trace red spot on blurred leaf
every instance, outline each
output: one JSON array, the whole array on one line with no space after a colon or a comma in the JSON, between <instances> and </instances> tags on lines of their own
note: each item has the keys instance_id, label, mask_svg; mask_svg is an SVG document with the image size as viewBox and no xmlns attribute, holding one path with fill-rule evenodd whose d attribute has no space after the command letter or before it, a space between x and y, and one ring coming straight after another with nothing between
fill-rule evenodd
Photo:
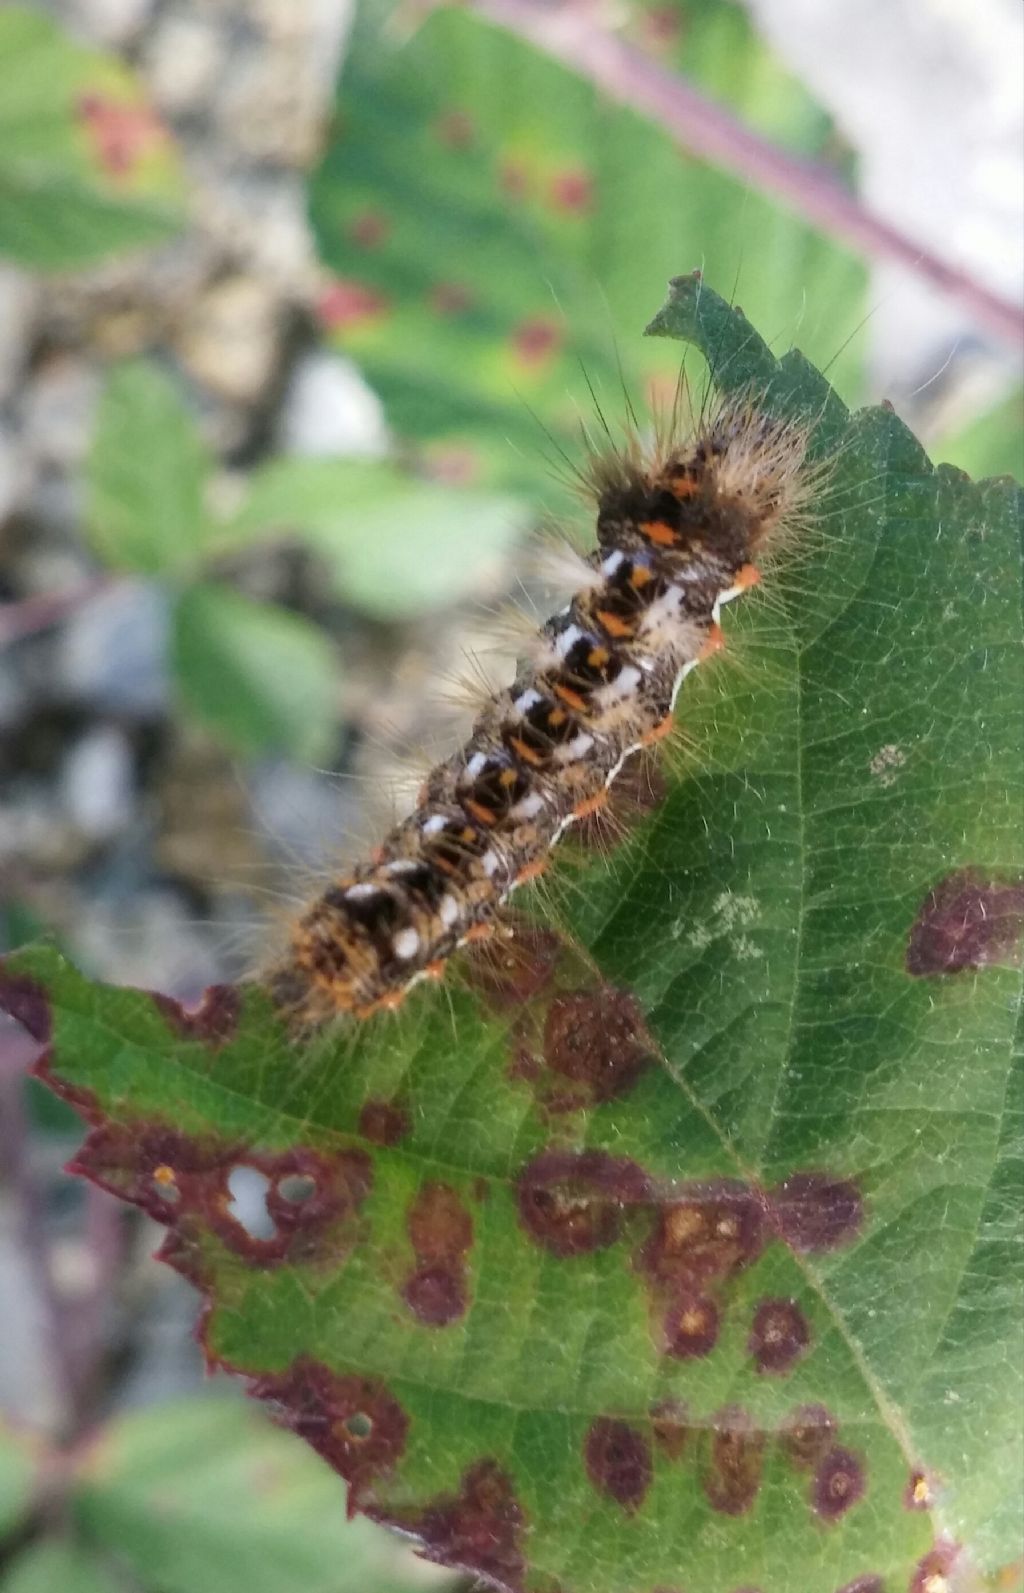
<instances>
[{"instance_id":1,"label":"red spot on blurred leaf","mask_svg":"<svg viewBox=\"0 0 1024 1593\"><path fill-rule=\"evenodd\" d=\"M167 138L166 130L149 106L114 100L96 92L90 92L80 96L76 107L78 118L86 133L96 162L107 174L116 179L129 177L141 160Z\"/></svg>"},{"instance_id":2,"label":"red spot on blurred leaf","mask_svg":"<svg viewBox=\"0 0 1024 1593\"><path fill-rule=\"evenodd\" d=\"M583 169L570 169L555 175L551 180L549 187L550 200L553 207L563 212L579 215L587 212L593 207L594 187L592 176Z\"/></svg>"},{"instance_id":3,"label":"red spot on blurred leaf","mask_svg":"<svg viewBox=\"0 0 1024 1593\"><path fill-rule=\"evenodd\" d=\"M863 1200L853 1181L834 1178L824 1172L802 1171L792 1174L770 1192L768 1202L772 1225L780 1237L794 1250L800 1253L810 1253L834 1249L851 1241L859 1231L863 1217Z\"/></svg>"},{"instance_id":4,"label":"red spot on blurred leaf","mask_svg":"<svg viewBox=\"0 0 1024 1593\"><path fill-rule=\"evenodd\" d=\"M336 278L321 293L317 303L317 314L324 326L330 330L345 331L383 314L387 308L387 300L377 291L352 279Z\"/></svg>"},{"instance_id":5,"label":"red spot on blurred leaf","mask_svg":"<svg viewBox=\"0 0 1024 1593\"><path fill-rule=\"evenodd\" d=\"M439 282L432 288L429 298L429 306L436 314L444 316L454 316L464 313L473 304L473 296L469 288L458 282Z\"/></svg>"},{"instance_id":6,"label":"red spot on blurred leaf","mask_svg":"<svg viewBox=\"0 0 1024 1593\"><path fill-rule=\"evenodd\" d=\"M562 336L559 326L549 318L534 316L521 323L512 335L512 346L514 354L523 365L535 370L549 362L561 346Z\"/></svg>"},{"instance_id":7,"label":"red spot on blurred leaf","mask_svg":"<svg viewBox=\"0 0 1024 1593\"><path fill-rule=\"evenodd\" d=\"M469 148L475 142L476 130L472 117L466 112L461 110L452 110L439 117L434 125L437 137L448 148L461 150Z\"/></svg>"}]
</instances>

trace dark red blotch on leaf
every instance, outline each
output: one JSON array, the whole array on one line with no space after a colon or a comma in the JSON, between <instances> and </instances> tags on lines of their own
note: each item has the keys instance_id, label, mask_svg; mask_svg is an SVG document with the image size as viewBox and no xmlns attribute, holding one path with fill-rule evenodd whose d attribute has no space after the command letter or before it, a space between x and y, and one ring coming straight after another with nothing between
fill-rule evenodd
<instances>
[{"instance_id":1,"label":"dark red blotch on leaf","mask_svg":"<svg viewBox=\"0 0 1024 1593\"><path fill-rule=\"evenodd\" d=\"M187 1008L171 997L159 992L153 992L153 1001L174 1031L183 1039L200 1041L215 1049L229 1041L237 1030L241 1007L241 998L237 987L229 985L215 985L208 988L195 1008Z\"/></svg>"},{"instance_id":2,"label":"dark red blotch on leaf","mask_svg":"<svg viewBox=\"0 0 1024 1593\"><path fill-rule=\"evenodd\" d=\"M405 1411L380 1379L345 1374L337 1375L319 1362L305 1356L298 1358L286 1372L265 1375L249 1385L253 1396L277 1404L279 1420L304 1439L349 1483L349 1513L366 1506L366 1494L376 1480L393 1470L404 1451L409 1422Z\"/></svg>"},{"instance_id":3,"label":"dark red blotch on leaf","mask_svg":"<svg viewBox=\"0 0 1024 1593\"><path fill-rule=\"evenodd\" d=\"M446 1326L464 1315L468 1302L466 1259L473 1243L473 1219L456 1190L443 1182L428 1180L422 1185L407 1214L407 1229L417 1263L403 1285L403 1296L411 1311L425 1324L438 1327Z\"/></svg>"},{"instance_id":4,"label":"dark red blotch on leaf","mask_svg":"<svg viewBox=\"0 0 1024 1593\"><path fill-rule=\"evenodd\" d=\"M603 1416L592 1423L587 1433L584 1445L584 1458L587 1474L595 1489L613 1500L627 1513L634 1513L643 1502L653 1477L653 1464L650 1446L644 1434L625 1421Z\"/></svg>"},{"instance_id":5,"label":"dark red blotch on leaf","mask_svg":"<svg viewBox=\"0 0 1024 1593\"><path fill-rule=\"evenodd\" d=\"M857 1186L850 1180L835 1178L823 1171L801 1171L792 1174L770 1192L768 1199L771 1223L778 1236L799 1254L831 1250L850 1242L860 1230L863 1218L863 1201Z\"/></svg>"},{"instance_id":6,"label":"dark red blotch on leaf","mask_svg":"<svg viewBox=\"0 0 1024 1593\"><path fill-rule=\"evenodd\" d=\"M865 1470L862 1459L849 1450L837 1445L829 1449L817 1464L812 1484L811 1499L814 1510L824 1521L833 1522L840 1518L863 1497L866 1484Z\"/></svg>"},{"instance_id":7,"label":"dark red blotch on leaf","mask_svg":"<svg viewBox=\"0 0 1024 1593\"><path fill-rule=\"evenodd\" d=\"M417 1514L396 1515L388 1511L370 1511L373 1516L412 1532L419 1541L422 1557L473 1576L478 1576L507 1593L520 1593L526 1569L523 1545L525 1518L511 1479L495 1459L483 1457L464 1472L458 1495L438 1500Z\"/></svg>"},{"instance_id":8,"label":"dark red blotch on leaf","mask_svg":"<svg viewBox=\"0 0 1024 1593\"><path fill-rule=\"evenodd\" d=\"M574 1152L549 1150L535 1157L522 1171L517 1182L517 1199L521 1224L532 1239L555 1256L566 1258L587 1254L613 1244L619 1236L623 1209L651 1200L651 1182L637 1163L599 1151Z\"/></svg>"},{"instance_id":9,"label":"dark red blotch on leaf","mask_svg":"<svg viewBox=\"0 0 1024 1593\"><path fill-rule=\"evenodd\" d=\"M769 1298L761 1301L757 1307L748 1341L748 1350L759 1372L777 1374L788 1372L809 1346L811 1335L806 1317L794 1300Z\"/></svg>"},{"instance_id":10,"label":"dark red blotch on leaf","mask_svg":"<svg viewBox=\"0 0 1024 1593\"><path fill-rule=\"evenodd\" d=\"M833 1445L838 1429L836 1418L822 1404L805 1404L796 1408L783 1425L780 1434L780 1445L783 1452L793 1465L802 1470L810 1470Z\"/></svg>"},{"instance_id":11,"label":"dark red blotch on leaf","mask_svg":"<svg viewBox=\"0 0 1024 1593\"><path fill-rule=\"evenodd\" d=\"M1024 879L991 877L976 869L968 868L949 874L930 891L911 926L905 961L907 972L916 977L953 974L1001 963L1017 963L1020 959L1022 938L1024 934Z\"/></svg>"},{"instance_id":12,"label":"dark red blotch on leaf","mask_svg":"<svg viewBox=\"0 0 1024 1593\"><path fill-rule=\"evenodd\" d=\"M627 1093L654 1059L651 1044L646 1038L641 1011L633 995L608 985L592 990L579 990L555 995L548 1006L543 1037L544 1059L550 1069L577 1087L579 1097L573 1104L580 1106L604 1103Z\"/></svg>"}]
</instances>

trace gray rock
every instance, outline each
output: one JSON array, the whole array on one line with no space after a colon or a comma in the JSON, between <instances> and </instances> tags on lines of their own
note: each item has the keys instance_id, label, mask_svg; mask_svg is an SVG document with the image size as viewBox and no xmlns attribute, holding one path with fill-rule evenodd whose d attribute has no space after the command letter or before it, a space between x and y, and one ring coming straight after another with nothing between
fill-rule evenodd
<instances>
[{"instance_id":1,"label":"gray rock","mask_svg":"<svg viewBox=\"0 0 1024 1593\"><path fill-rule=\"evenodd\" d=\"M84 836L93 841L103 841L127 828L133 816L134 808L132 749L125 734L114 725L99 725L85 733L70 749L65 757L61 780L63 804L68 818Z\"/></svg>"},{"instance_id":2,"label":"gray rock","mask_svg":"<svg viewBox=\"0 0 1024 1593\"><path fill-rule=\"evenodd\" d=\"M387 453L388 441L383 405L351 361L327 351L316 351L301 358L292 372L286 392L279 425L279 442L284 451L310 456L353 454L379 457Z\"/></svg>"},{"instance_id":3,"label":"gray rock","mask_svg":"<svg viewBox=\"0 0 1024 1593\"><path fill-rule=\"evenodd\" d=\"M226 31L211 17L172 11L160 18L148 36L143 65L151 92L159 108L172 117L200 113L207 109L215 92L219 76L224 67L227 39Z\"/></svg>"},{"instance_id":4,"label":"gray rock","mask_svg":"<svg viewBox=\"0 0 1024 1593\"><path fill-rule=\"evenodd\" d=\"M191 309L178 340L178 352L189 374L220 397L236 403L253 404L262 397L271 379L279 357L282 328L281 306L273 289L258 277L236 274L211 284Z\"/></svg>"},{"instance_id":5,"label":"gray rock","mask_svg":"<svg viewBox=\"0 0 1024 1593\"><path fill-rule=\"evenodd\" d=\"M33 332L34 318L40 300L40 286L29 274L0 259L0 405L10 396L21 376Z\"/></svg>"},{"instance_id":6,"label":"gray rock","mask_svg":"<svg viewBox=\"0 0 1024 1593\"><path fill-rule=\"evenodd\" d=\"M143 716L165 713L169 694L167 656L170 619L169 597L161 587L139 581L121 582L88 600L69 618L60 641L57 665L58 685L66 695L106 712Z\"/></svg>"}]
</instances>

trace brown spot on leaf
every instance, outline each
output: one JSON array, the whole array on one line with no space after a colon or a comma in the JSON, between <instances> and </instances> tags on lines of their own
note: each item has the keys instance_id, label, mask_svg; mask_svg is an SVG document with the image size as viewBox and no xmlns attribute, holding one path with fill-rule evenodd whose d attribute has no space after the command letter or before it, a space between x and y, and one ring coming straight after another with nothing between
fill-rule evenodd
<instances>
[{"instance_id":1,"label":"brown spot on leaf","mask_svg":"<svg viewBox=\"0 0 1024 1593\"><path fill-rule=\"evenodd\" d=\"M372 1098L365 1102L360 1112L358 1123L360 1134L372 1143L384 1148L396 1146L409 1133L411 1126L410 1114L406 1107L398 1102Z\"/></svg>"},{"instance_id":2,"label":"brown spot on leaf","mask_svg":"<svg viewBox=\"0 0 1024 1593\"><path fill-rule=\"evenodd\" d=\"M250 1386L253 1396L276 1403L280 1421L303 1438L349 1483L349 1513L362 1506L367 1492L378 1479L393 1470L404 1451L409 1422L406 1413L384 1383L375 1378L335 1374L322 1364L306 1356L298 1358L286 1372L264 1375Z\"/></svg>"},{"instance_id":3,"label":"brown spot on leaf","mask_svg":"<svg viewBox=\"0 0 1024 1593\"><path fill-rule=\"evenodd\" d=\"M623 1208L648 1202L652 1186L639 1164L598 1151L573 1152L552 1150L541 1153L524 1168L517 1182L517 1197L521 1224L533 1240L561 1259L582 1255L610 1246L619 1236Z\"/></svg>"},{"instance_id":4,"label":"brown spot on leaf","mask_svg":"<svg viewBox=\"0 0 1024 1593\"><path fill-rule=\"evenodd\" d=\"M417 1518L410 1517L405 1521L386 1511L382 1518L413 1532L420 1542L419 1551L422 1557L458 1571L482 1578L505 1593L521 1593L526 1567L522 1544L526 1518L510 1478L494 1458L482 1458L463 1474L459 1494L428 1506Z\"/></svg>"},{"instance_id":5,"label":"brown spot on leaf","mask_svg":"<svg viewBox=\"0 0 1024 1593\"><path fill-rule=\"evenodd\" d=\"M512 337L513 352L522 365L535 370L549 362L561 345L561 332L559 326L548 317L534 316L522 322L515 330Z\"/></svg>"},{"instance_id":6,"label":"brown spot on leaf","mask_svg":"<svg viewBox=\"0 0 1024 1593\"><path fill-rule=\"evenodd\" d=\"M347 228L348 237L357 247L370 250L379 247L387 241L391 232L391 222L382 212L375 210L367 210L353 217Z\"/></svg>"},{"instance_id":7,"label":"brown spot on leaf","mask_svg":"<svg viewBox=\"0 0 1024 1593\"><path fill-rule=\"evenodd\" d=\"M204 991L197 1007L187 1008L166 994L154 991L153 1000L171 1028L183 1039L200 1041L215 1049L230 1041L237 1029L241 1007L241 998L237 987L230 985L214 985Z\"/></svg>"},{"instance_id":8,"label":"brown spot on leaf","mask_svg":"<svg viewBox=\"0 0 1024 1593\"><path fill-rule=\"evenodd\" d=\"M653 1477L653 1463L648 1441L638 1429L621 1420L601 1417L594 1421L589 1428L584 1445L584 1457L587 1473L595 1489L612 1499L627 1513L634 1513L643 1502Z\"/></svg>"},{"instance_id":9,"label":"brown spot on leaf","mask_svg":"<svg viewBox=\"0 0 1024 1593\"><path fill-rule=\"evenodd\" d=\"M666 5L658 5L645 10L641 18L642 40L649 50L661 53L674 47L681 37L683 20L681 14L674 7Z\"/></svg>"},{"instance_id":10,"label":"brown spot on leaf","mask_svg":"<svg viewBox=\"0 0 1024 1593\"><path fill-rule=\"evenodd\" d=\"M677 1359L688 1359L704 1356L712 1350L718 1338L720 1327L720 1311L715 1301L706 1295L685 1293L676 1298L666 1313L663 1324L665 1348L667 1353Z\"/></svg>"},{"instance_id":11,"label":"brown spot on leaf","mask_svg":"<svg viewBox=\"0 0 1024 1593\"><path fill-rule=\"evenodd\" d=\"M473 1244L473 1220L455 1189L441 1182L428 1180L423 1184L409 1210L407 1227L417 1263L403 1286L403 1298L419 1320L430 1326L445 1326L464 1315L467 1305L466 1257Z\"/></svg>"},{"instance_id":12,"label":"brown spot on leaf","mask_svg":"<svg viewBox=\"0 0 1024 1593\"><path fill-rule=\"evenodd\" d=\"M885 1593L885 1586L884 1579L877 1574L867 1573L844 1585L837 1593Z\"/></svg>"},{"instance_id":13,"label":"brown spot on leaf","mask_svg":"<svg viewBox=\"0 0 1024 1593\"><path fill-rule=\"evenodd\" d=\"M863 1200L855 1184L848 1180L834 1178L823 1172L810 1171L793 1173L773 1190L768 1197L772 1223L779 1236L797 1253L809 1253L834 1249L852 1240L860 1229L863 1216Z\"/></svg>"},{"instance_id":14,"label":"brown spot on leaf","mask_svg":"<svg viewBox=\"0 0 1024 1593\"><path fill-rule=\"evenodd\" d=\"M997 878L968 867L950 874L929 892L912 926L908 942L905 966L911 976L947 975L997 964L1019 964L1024 933L1024 880L1017 878Z\"/></svg>"},{"instance_id":15,"label":"brown spot on leaf","mask_svg":"<svg viewBox=\"0 0 1024 1593\"><path fill-rule=\"evenodd\" d=\"M525 198L530 189L530 176L525 166L517 160L509 158L502 163L499 169L499 184L502 192L509 198L517 201Z\"/></svg>"},{"instance_id":16,"label":"brown spot on leaf","mask_svg":"<svg viewBox=\"0 0 1024 1593\"><path fill-rule=\"evenodd\" d=\"M833 1445L838 1429L837 1421L824 1405L811 1403L797 1407L781 1428L780 1443L783 1452L794 1466L802 1470L811 1470Z\"/></svg>"},{"instance_id":17,"label":"brown spot on leaf","mask_svg":"<svg viewBox=\"0 0 1024 1593\"><path fill-rule=\"evenodd\" d=\"M22 1026L34 1040L43 1045L49 1044L52 1036L52 1011L48 992L31 977L6 971L0 965L0 1009Z\"/></svg>"},{"instance_id":18,"label":"brown spot on leaf","mask_svg":"<svg viewBox=\"0 0 1024 1593\"><path fill-rule=\"evenodd\" d=\"M918 1562L907 1593L947 1593L949 1575L954 1569L961 1552L961 1546L947 1539L942 1539Z\"/></svg>"},{"instance_id":19,"label":"brown spot on leaf","mask_svg":"<svg viewBox=\"0 0 1024 1593\"><path fill-rule=\"evenodd\" d=\"M650 1411L650 1416L653 1435L656 1443L669 1460L677 1461L685 1450L691 1431L691 1426L686 1406L680 1401L668 1398L652 1404Z\"/></svg>"},{"instance_id":20,"label":"brown spot on leaf","mask_svg":"<svg viewBox=\"0 0 1024 1593\"><path fill-rule=\"evenodd\" d=\"M522 922L516 924L512 938L498 937L470 948L464 955L464 966L468 980L498 1010L518 1009L538 994L549 984L562 950L562 942L554 932Z\"/></svg>"},{"instance_id":21,"label":"brown spot on leaf","mask_svg":"<svg viewBox=\"0 0 1024 1593\"><path fill-rule=\"evenodd\" d=\"M706 1497L714 1510L730 1515L741 1515L753 1506L761 1485L765 1436L755 1428L751 1416L740 1407L730 1406L717 1413L708 1432L704 1436L704 1454L701 1472L701 1481Z\"/></svg>"},{"instance_id":22,"label":"brown spot on leaf","mask_svg":"<svg viewBox=\"0 0 1024 1593\"><path fill-rule=\"evenodd\" d=\"M860 1458L847 1449L837 1445L829 1449L816 1467L811 1492L812 1507L821 1518L828 1522L839 1520L863 1495L866 1484L864 1465Z\"/></svg>"},{"instance_id":23,"label":"brown spot on leaf","mask_svg":"<svg viewBox=\"0 0 1024 1593\"><path fill-rule=\"evenodd\" d=\"M787 1373L807 1348L810 1342L810 1329L806 1317L793 1299L769 1299L761 1300L757 1308L748 1342L748 1350L755 1362L759 1373Z\"/></svg>"},{"instance_id":24,"label":"brown spot on leaf","mask_svg":"<svg viewBox=\"0 0 1024 1593\"><path fill-rule=\"evenodd\" d=\"M471 116L463 110L452 110L439 117L434 124L436 135L445 146L452 149L466 149L472 146L476 136L475 124Z\"/></svg>"},{"instance_id":25,"label":"brown spot on leaf","mask_svg":"<svg viewBox=\"0 0 1024 1593\"><path fill-rule=\"evenodd\" d=\"M606 985L591 991L577 991L556 995L549 1004L544 1031L544 1057L550 1069L580 1087L582 1098L577 1104L603 1103L627 1093L654 1059L645 1033L641 1011L632 994Z\"/></svg>"},{"instance_id":26,"label":"brown spot on leaf","mask_svg":"<svg viewBox=\"0 0 1024 1593\"><path fill-rule=\"evenodd\" d=\"M453 316L465 313L473 304L473 296L468 287L461 283L452 281L437 283L430 292L429 304L434 313L443 316Z\"/></svg>"},{"instance_id":27,"label":"brown spot on leaf","mask_svg":"<svg viewBox=\"0 0 1024 1593\"><path fill-rule=\"evenodd\" d=\"M412 1272L403 1285L403 1298L420 1321L429 1326L446 1326L462 1317L467 1309L467 1299L464 1270L453 1265L439 1264L419 1267Z\"/></svg>"},{"instance_id":28,"label":"brown spot on leaf","mask_svg":"<svg viewBox=\"0 0 1024 1593\"><path fill-rule=\"evenodd\" d=\"M659 1283L696 1288L715 1278L728 1277L748 1265L759 1255L764 1243L764 1205L759 1193L739 1181L724 1180L695 1186L683 1197L661 1207L654 1232L640 1253L639 1265Z\"/></svg>"}]
</instances>

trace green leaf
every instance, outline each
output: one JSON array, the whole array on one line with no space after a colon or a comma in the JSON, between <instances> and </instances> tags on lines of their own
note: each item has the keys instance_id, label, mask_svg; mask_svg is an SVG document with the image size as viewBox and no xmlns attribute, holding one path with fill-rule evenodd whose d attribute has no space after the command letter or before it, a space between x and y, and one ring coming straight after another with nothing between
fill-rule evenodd
<instances>
[{"instance_id":1,"label":"green leaf","mask_svg":"<svg viewBox=\"0 0 1024 1593\"><path fill-rule=\"evenodd\" d=\"M360 9L343 68L331 138L310 193L321 256L338 277L321 302L322 319L367 371L397 432L418 442L431 460L475 462L478 478L510 482L547 502L553 498L557 446L577 452L580 420L600 431L579 359L611 424L624 412L622 381L642 413L652 392L670 401L680 365L676 349L638 343L635 332L683 261L734 287L748 314L784 348L796 336L844 392L860 391L860 353L850 338L862 317L863 269L854 257L738 181L686 156L658 126L600 96L580 77L459 7L437 8L410 36L386 23L391 6L368 0ZM631 6L633 40L656 50L659 64L673 67L799 154L828 157L828 122L760 44L739 8L686 0Z\"/></svg>"},{"instance_id":2,"label":"green leaf","mask_svg":"<svg viewBox=\"0 0 1024 1593\"><path fill-rule=\"evenodd\" d=\"M973 476L1009 475L1017 479L1024 479L1024 388L1018 390L963 428L955 437L944 439L941 445L942 457Z\"/></svg>"},{"instance_id":3,"label":"green leaf","mask_svg":"<svg viewBox=\"0 0 1024 1593\"><path fill-rule=\"evenodd\" d=\"M176 231L181 221L181 178L176 155L166 131L142 98L136 81L114 58L75 44L39 11L12 4L0 10L0 79L4 86L0 109L0 252L30 267L49 269L81 265L123 249L159 241Z\"/></svg>"},{"instance_id":4,"label":"green leaf","mask_svg":"<svg viewBox=\"0 0 1024 1593\"><path fill-rule=\"evenodd\" d=\"M849 414L800 354L777 361L740 313L690 277L679 281L651 331L694 341L727 391L755 387L766 410L812 418L814 453L833 462L817 525L787 576L726 612L727 652L687 680L679 702L682 756L662 764L664 791L613 852L587 850L549 885L495 964L465 953L444 990L418 985L399 1013L295 1047L259 988L213 990L194 1013L142 993L94 986L45 950L12 958L4 1001L39 1035L53 1025L48 1077L90 1116L78 1168L168 1225L163 1255L205 1294L201 1338L210 1361L235 1370L350 1481L350 1504L419 1537L427 1553L518 1593L727 1593L754 1585L764 1593L920 1593L958 1564L994 1571L1019 1553L1021 1373L1019 1039L1024 888L1021 492L932 465L897 417L883 408ZM266 1182L260 1222L232 1207L229 1176L241 1164Z\"/></svg>"},{"instance_id":5,"label":"green leaf","mask_svg":"<svg viewBox=\"0 0 1024 1593\"><path fill-rule=\"evenodd\" d=\"M86 1550L62 1541L44 1540L26 1549L15 1558L0 1582L1 1593L120 1593L121 1584Z\"/></svg>"},{"instance_id":6,"label":"green leaf","mask_svg":"<svg viewBox=\"0 0 1024 1593\"><path fill-rule=\"evenodd\" d=\"M335 726L337 670L334 652L324 632L307 620L278 606L252 601L224 585L202 584L187 589L177 603L172 639L172 658L180 692L186 708L241 755L269 751L287 752L301 759L316 760L327 753Z\"/></svg>"},{"instance_id":7,"label":"green leaf","mask_svg":"<svg viewBox=\"0 0 1024 1593\"><path fill-rule=\"evenodd\" d=\"M38 1462L27 1442L8 1426L0 1423L0 1538L16 1526L25 1512L31 1499Z\"/></svg>"},{"instance_id":8,"label":"green leaf","mask_svg":"<svg viewBox=\"0 0 1024 1593\"><path fill-rule=\"evenodd\" d=\"M164 1593L276 1593L301 1588L304 1593L407 1593L411 1582L392 1543L365 1521L347 1522L337 1507L337 1483L304 1447L232 1399L193 1399L130 1414L109 1426L75 1493L75 1519L89 1539L105 1547L146 1586L155 1585Z\"/></svg>"},{"instance_id":9,"label":"green leaf","mask_svg":"<svg viewBox=\"0 0 1024 1593\"><path fill-rule=\"evenodd\" d=\"M172 380L154 365L138 360L114 367L103 392L87 470L88 494L85 529L96 552L110 567L156 575L186 572L195 562L206 535L203 496L209 461L198 430Z\"/></svg>"},{"instance_id":10,"label":"green leaf","mask_svg":"<svg viewBox=\"0 0 1024 1593\"><path fill-rule=\"evenodd\" d=\"M256 474L243 508L222 535L232 541L290 529L300 533L327 561L339 596L352 605L382 620L397 620L460 601L472 593L486 577L488 561L500 559L525 529L525 509L513 498L417 481L389 465L336 459L295 459L276 460Z\"/></svg>"}]
</instances>

